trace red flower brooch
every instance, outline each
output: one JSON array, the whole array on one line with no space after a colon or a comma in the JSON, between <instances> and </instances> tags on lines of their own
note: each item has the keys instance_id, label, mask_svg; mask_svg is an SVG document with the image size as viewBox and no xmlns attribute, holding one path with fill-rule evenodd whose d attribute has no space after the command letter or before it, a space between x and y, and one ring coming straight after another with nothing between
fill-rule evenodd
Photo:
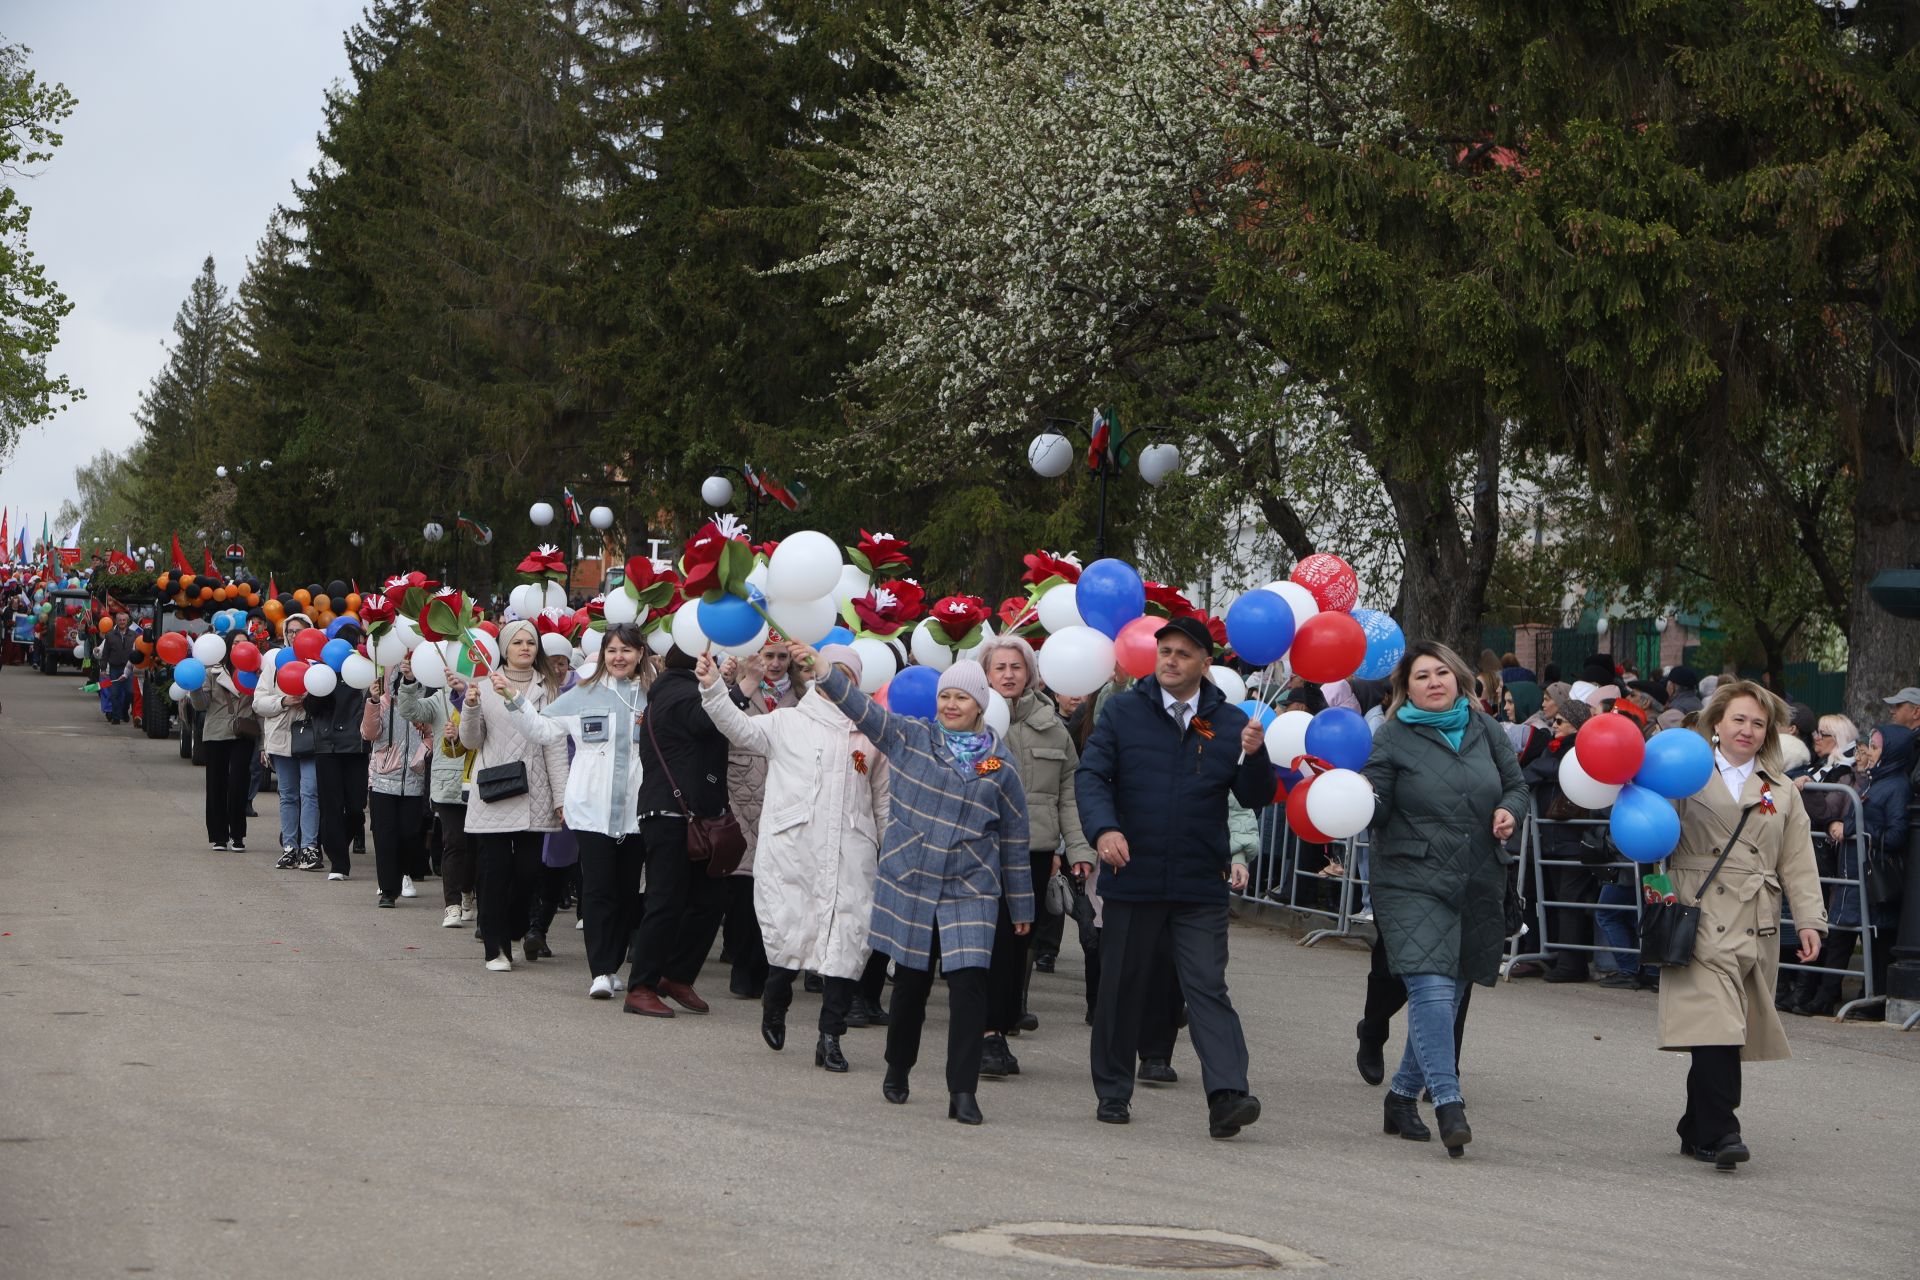
<instances>
[{"instance_id":1,"label":"red flower brooch","mask_svg":"<svg viewBox=\"0 0 1920 1280\"><path fill-rule=\"evenodd\" d=\"M1000 770L1003 766L1002 761L997 757L988 757L975 765L976 774L983 777L988 776Z\"/></svg>"},{"instance_id":2,"label":"red flower brooch","mask_svg":"<svg viewBox=\"0 0 1920 1280\"><path fill-rule=\"evenodd\" d=\"M856 750L852 753L852 757L856 773L864 775L868 772L867 758L864 752Z\"/></svg>"}]
</instances>

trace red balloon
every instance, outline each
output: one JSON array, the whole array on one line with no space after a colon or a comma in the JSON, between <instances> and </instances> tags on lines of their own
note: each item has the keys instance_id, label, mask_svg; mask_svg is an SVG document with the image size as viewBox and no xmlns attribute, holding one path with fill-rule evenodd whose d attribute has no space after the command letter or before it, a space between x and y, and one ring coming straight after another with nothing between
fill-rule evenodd
<instances>
[{"instance_id":1,"label":"red balloon","mask_svg":"<svg viewBox=\"0 0 1920 1280\"><path fill-rule=\"evenodd\" d=\"M885 685L872 696L872 700L881 707L890 709L890 698L891 680Z\"/></svg>"},{"instance_id":2,"label":"red balloon","mask_svg":"<svg viewBox=\"0 0 1920 1280\"><path fill-rule=\"evenodd\" d=\"M1358 592L1357 576L1352 568L1336 554L1320 553L1306 557L1296 565L1290 576L1291 581L1307 589L1322 610L1344 613L1352 609L1357 602Z\"/></svg>"},{"instance_id":3,"label":"red balloon","mask_svg":"<svg viewBox=\"0 0 1920 1280\"><path fill-rule=\"evenodd\" d=\"M176 664L190 655L191 645L187 636L181 632L170 632L160 636L156 644L156 650L163 661L170 665Z\"/></svg>"},{"instance_id":4,"label":"red balloon","mask_svg":"<svg viewBox=\"0 0 1920 1280\"><path fill-rule=\"evenodd\" d=\"M307 661L297 660L280 665L276 677L276 684L281 692L290 697L304 697L306 692L305 687L305 676L311 664Z\"/></svg>"},{"instance_id":5,"label":"red balloon","mask_svg":"<svg viewBox=\"0 0 1920 1280\"><path fill-rule=\"evenodd\" d=\"M305 661L311 662L319 659L327 641L324 631L317 627L309 627L296 634L293 645L296 656Z\"/></svg>"},{"instance_id":6,"label":"red balloon","mask_svg":"<svg viewBox=\"0 0 1920 1280\"><path fill-rule=\"evenodd\" d=\"M1315 828L1308 817L1306 807L1306 798L1314 777L1306 777L1296 784L1288 795L1286 803L1286 817L1289 826L1303 842L1315 844L1334 843L1333 839Z\"/></svg>"},{"instance_id":7,"label":"red balloon","mask_svg":"<svg viewBox=\"0 0 1920 1280\"><path fill-rule=\"evenodd\" d=\"M1331 683L1347 679L1358 670L1366 655L1366 634L1360 623L1345 612L1320 612L1300 625L1288 655L1294 672L1304 679L1317 684Z\"/></svg>"},{"instance_id":8,"label":"red balloon","mask_svg":"<svg viewBox=\"0 0 1920 1280\"><path fill-rule=\"evenodd\" d=\"M1616 785L1631 782L1644 760L1645 740L1639 726L1629 717L1614 712L1592 715L1576 732L1575 749L1580 768L1596 781Z\"/></svg>"},{"instance_id":9,"label":"red balloon","mask_svg":"<svg viewBox=\"0 0 1920 1280\"><path fill-rule=\"evenodd\" d=\"M1127 623L1120 630L1115 640L1115 655L1117 664L1135 679L1143 679L1152 674L1157 664L1157 642L1154 638L1156 632L1166 625L1166 620L1153 616L1143 616Z\"/></svg>"},{"instance_id":10,"label":"red balloon","mask_svg":"<svg viewBox=\"0 0 1920 1280\"><path fill-rule=\"evenodd\" d=\"M237 671L258 672L261 666L262 656L258 648L252 642L245 640L238 640L232 645L229 655L229 663Z\"/></svg>"},{"instance_id":11,"label":"red balloon","mask_svg":"<svg viewBox=\"0 0 1920 1280\"><path fill-rule=\"evenodd\" d=\"M499 625L491 621L482 621L478 623L478 629L485 632L496 639L498 639L500 630Z\"/></svg>"}]
</instances>

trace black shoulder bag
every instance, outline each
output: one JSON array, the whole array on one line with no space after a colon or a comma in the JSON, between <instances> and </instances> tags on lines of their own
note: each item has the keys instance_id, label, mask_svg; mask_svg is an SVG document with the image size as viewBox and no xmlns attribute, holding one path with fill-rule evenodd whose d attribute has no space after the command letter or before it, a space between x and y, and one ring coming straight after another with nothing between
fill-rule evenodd
<instances>
[{"instance_id":1,"label":"black shoulder bag","mask_svg":"<svg viewBox=\"0 0 1920 1280\"><path fill-rule=\"evenodd\" d=\"M1692 962L1701 910L1699 904L1703 900L1734 847L1756 804L1744 809L1722 852L1696 895L1695 905L1688 906L1676 901L1643 905L1640 921L1640 961L1643 966L1684 967Z\"/></svg>"},{"instance_id":2,"label":"black shoulder bag","mask_svg":"<svg viewBox=\"0 0 1920 1280\"><path fill-rule=\"evenodd\" d=\"M727 876L737 870L746 853L745 837L736 820L729 812L715 817L697 817L692 814L659 746L652 725L652 715L643 716L647 732L676 802L687 822L687 848L689 861L706 863L706 876L716 879Z\"/></svg>"}]
</instances>

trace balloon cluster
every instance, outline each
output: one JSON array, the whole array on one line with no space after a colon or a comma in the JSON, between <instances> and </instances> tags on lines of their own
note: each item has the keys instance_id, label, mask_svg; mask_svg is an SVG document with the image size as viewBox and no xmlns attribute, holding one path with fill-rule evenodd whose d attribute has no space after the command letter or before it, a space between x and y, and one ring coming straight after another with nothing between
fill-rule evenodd
<instances>
[{"instance_id":1,"label":"balloon cluster","mask_svg":"<svg viewBox=\"0 0 1920 1280\"><path fill-rule=\"evenodd\" d=\"M1591 810L1611 809L1608 831L1617 849L1633 862L1654 863L1668 856L1677 845L1681 831L1679 816L1671 802L1696 793L1713 776L1713 750L1705 738L1693 731L1675 726L1646 739L1636 721L1615 712L1592 715L1577 731L1573 750L1563 755L1558 774L1559 787L1572 804Z\"/></svg>"}]
</instances>

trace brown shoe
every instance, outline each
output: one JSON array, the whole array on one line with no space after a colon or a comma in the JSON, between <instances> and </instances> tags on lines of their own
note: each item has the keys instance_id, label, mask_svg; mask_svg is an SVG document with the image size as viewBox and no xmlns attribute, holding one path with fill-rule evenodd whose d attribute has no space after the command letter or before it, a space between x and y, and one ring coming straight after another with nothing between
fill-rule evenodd
<instances>
[{"instance_id":1,"label":"brown shoe","mask_svg":"<svg viewBox=\"0 0 1920 1280\"><path fill-rule=\"evenodd\" d=\"M658 992L676 1002L689 1012L703 1014L710 1011L710 1006L691 986L670 980L662 979L658 985Z\"/></svg>"},{"instance_id":2,"label":"brown shoe","mask_svg":"<svg viewBox=\"0 0 1920 1280\"><path fill-rule=\"evenodd\" d=\"M628 991L623 1006L626 1012L643 1016L670 1018L676 1016L674 1011L663 1002L657 992L645 987L634 987Z\"/></svg>"}]
</instances>

